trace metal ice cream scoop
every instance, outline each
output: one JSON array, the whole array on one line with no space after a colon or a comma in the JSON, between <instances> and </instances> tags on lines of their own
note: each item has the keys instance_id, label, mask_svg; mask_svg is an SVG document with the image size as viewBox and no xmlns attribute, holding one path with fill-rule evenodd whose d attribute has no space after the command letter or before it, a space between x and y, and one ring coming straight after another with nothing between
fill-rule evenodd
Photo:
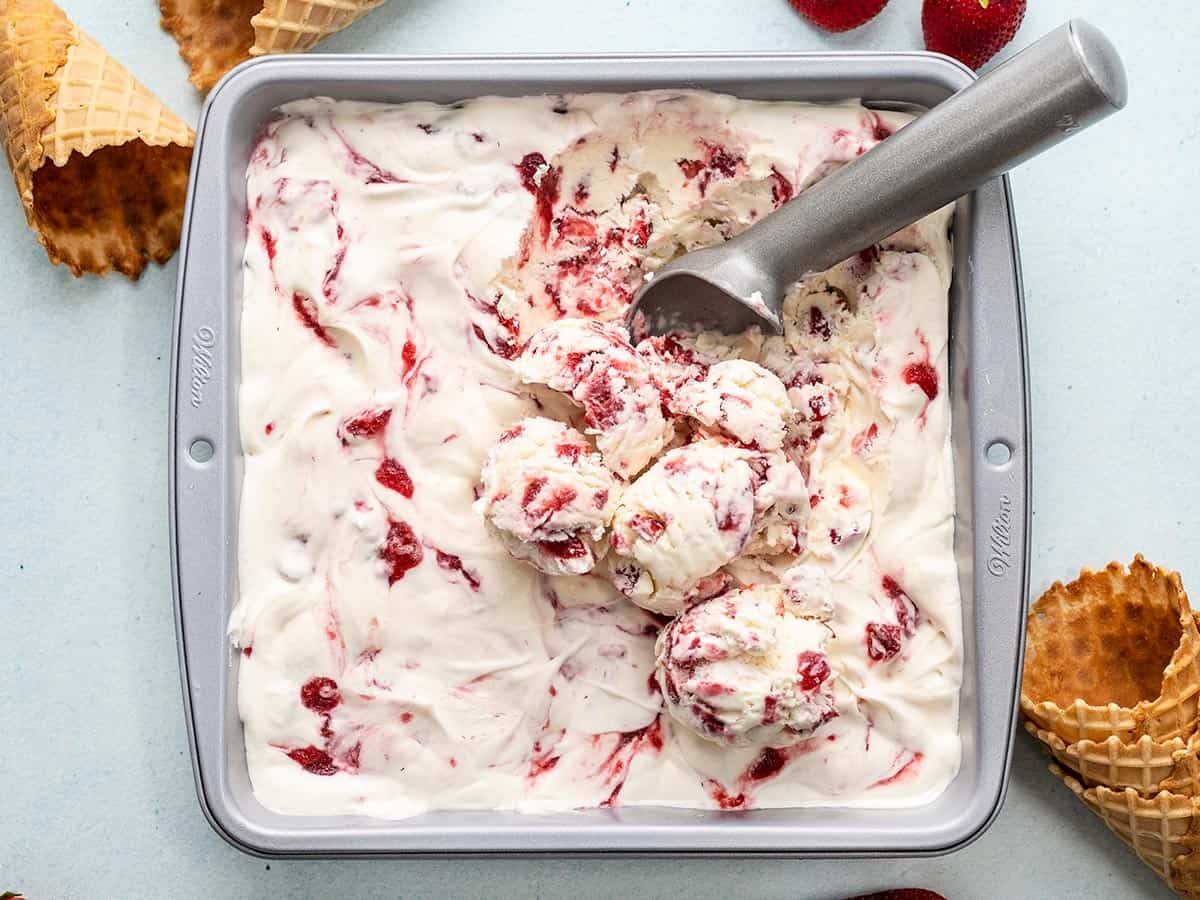
<instances>
[{"instance_id":1,"label":"metal ice cream scoop","mask_svg":"<svg viewBox=\"0 0 1200 900\"><path fill-rule=\"evenodd\" d=\"M1095 26L1075 18L883 141L867 153L799 193L794 199L726 243L684 254L659 269L637 295L628 313L631 328L638 336L682 329L711 328L734 334L756 324L776 334L782 331L781 312L785 289L809 273L825 270L1123 108L1128 97L1125 69L1114 46Z\"/></svg>"}]
</instances>

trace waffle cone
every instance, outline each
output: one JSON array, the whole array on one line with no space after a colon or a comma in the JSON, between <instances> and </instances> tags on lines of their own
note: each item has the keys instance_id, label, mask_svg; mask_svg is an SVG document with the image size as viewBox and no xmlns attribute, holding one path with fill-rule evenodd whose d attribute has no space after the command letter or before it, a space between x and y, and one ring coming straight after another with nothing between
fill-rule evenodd
<instances>
[{"instance_id":1,"label":"waffle cone","mask_svg":"<svg viewBox=\"0 0 1200 900\"><path fill-rule=\"evenodd\" d=\"M260 13L252 18L256 40L249 53L254 56L272 53L302 52L310 49L323 39L347 27L367 13L383 4L384 0L266 0Z\"/></svg>"},{"instance_id":2,"label":"waffle cone","mask_svg":"<svg viewBox=\"0 0 1200 900\"><path fill-rule=\"evenodd\" d=\"M1199 896L1200 880L1200 802L1165 790L1147 798L1131 788L1117 791L1101 786L1086 788L1074 777L1052 763L1050 770L1057 777L1130 848L1171 887L1185 896Z\"/></svg>"},{"instance_id":3,"label":"waffle cone","mask_svg":"<svg viewBox=\"0 0 1200 900\"><path fill-rule=\"evenodd\" d=\"M163 26L175 37L190 71L189 79L198 89L207 91L233 66L253 56L275 53L304 52L325 38L347 27L367 13L383 4L387 0L159 0Z\"/></svg>"},{"instance_id":4,"label":"waffle cone","mask_svg":"<svg viewBox=\"0 0 1200 900\"><path fill-rule=\"evenodd\" d=\"M113 268L136 279L148 261L165 262L178 246L194 133L49 0L10 0L0 7L0 134L28 222L54 263L65 263L76 276L86 271L102 274Z\"/></svg>"},{"instance_id":5,"label":"waffle cone","mask_svg":"<svg viewBox=\"0 0 1200 900\"><path fill-rule=\"evenodd\" d=\"M1180 896L1194 900L1200 900L1200 852L1194 851L1192 853L1178 857L1171 862L1168 883Z\"/></svg>"},{"instance_id":6,"label":"waffle cone","mask_svg":"<svg viewBox=\"0 0 1200 900\"><path fill-rule=\"evenodd\" d=\"M1055 583L1033 606L1027 624L1027 646L1021 698L1022 712L1041 730L1056 735L1068 746L1084 740L1101 743L1114 736L1122 743L1135 745L1144 734L1162 744L1174 738L1189 739L1196 730L1200 697L1200 634L1178 574L1153 567L1139 554L1128 569L1114 562L1099 572L1085 570L1070 584Z\"/></svg>"},{"instance_id":7,"label":"waffle cone","mask_svg":"<svg viewBox=\"0 0 1200 900\"><path fill-rule=\"evenodd\" d=\"M1100 785L1117 790L1131 788L1144 795L1152 795L1164 790L1187 797L1200 797L1200 755L1195 736L1189 745L1179 737L1160 743L1145 734L1134 743L1123 743L1113 735L1101 742L1086 740L1068 744L1055 734L1040 729L1027 721L1026 730L1039 740L1059 763L1088 786Z\"/></svg>"}]
</instances>

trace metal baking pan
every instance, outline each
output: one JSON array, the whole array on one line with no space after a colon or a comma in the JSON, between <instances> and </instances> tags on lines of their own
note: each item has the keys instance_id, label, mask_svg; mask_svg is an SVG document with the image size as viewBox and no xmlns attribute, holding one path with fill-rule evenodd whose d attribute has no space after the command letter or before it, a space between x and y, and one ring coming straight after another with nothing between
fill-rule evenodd
<instances>
[{"instance_id":1,"label":"metal baking pan","mask_svg":"<svg viewBox=\"0 0 1200 900\"><path fill-rule=\"evenodd\" d=\"M214 829L239 849L265 856L365 856L594 853L812 856L941 854L961 847L980 835L1000 809L1010 763L1028 586L1029 430L1024 322L1018 252L1007 182L999 178L960 202L954 226L956 265L951 297L950 376L958 505L955 537L963 598L965 670L961 699L962 767L944 795L924 807L886 810L811 808L724 812L639 807L541 815L483 811L442 811L398 821L350 817L300 817L275 814L257 803L250 785L236 700L239 657L226 638L226 623L236 595L237 533L242 468L237 410L241 271L245 232L245 171L254 134L281 103L312 96L391 102L422 100L448 102L489 94L509 95L692 87L757 99L826 101L857 97L876 107L927 109L968 84L974 75L951 59L923 53L805 53L801 54L467 57L300 56L262 58L240 66L211 92L199 123L183 237L174 330L170 425L170 510L174 597L185 710L200 805Z\"/></svg>"}]
</instances>

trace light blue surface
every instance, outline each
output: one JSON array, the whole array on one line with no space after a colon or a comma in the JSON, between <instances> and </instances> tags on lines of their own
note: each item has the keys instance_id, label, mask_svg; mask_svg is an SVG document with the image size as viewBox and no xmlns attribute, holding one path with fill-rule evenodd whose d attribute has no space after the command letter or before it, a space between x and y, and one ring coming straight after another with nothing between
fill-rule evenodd
<instances>
[{"instance_id":1,"label":"light blue surface","mask_svg":"<svg viewBox=\"0 0 1200 900\"><path fill-rule=\"evenodd\" d=\"M1041 754L1020 734L1008 802L994 828L971 848L942 859L907 861L517 861L264 863L230 849L207 827L196 804L179 697L167 550L166 443L169 337L176 265L150 271L135 285L119 277L77 280L50 265L25 226L14 193L0 184L3 331L0 340L0 574L0 889L21 888L34 898L389 897L744 897L831 898L898 885L930 887L954 898L1171 896L1167 890L1046 772ZM1191 0L1034 0L1017 47L1076 14L1106 28L1126 55L1132 86L1131 109L1015 174L1014 191L1023 247L1032 374L1035 508L1032 569L1034 589L1139 550L1200 583L1200 482L1195 473L1200 434L1200 320L1197 204L1200 200L1200 14ZM325 45L330 51L740 50L920 48L919 0L894 0L876 22L848 36L829 38L810 29L780 0L509 0L395 0ZM69 14L179 113L194 120L200 103L151 0L62 0Z\"/></svg>"}]
</instances>

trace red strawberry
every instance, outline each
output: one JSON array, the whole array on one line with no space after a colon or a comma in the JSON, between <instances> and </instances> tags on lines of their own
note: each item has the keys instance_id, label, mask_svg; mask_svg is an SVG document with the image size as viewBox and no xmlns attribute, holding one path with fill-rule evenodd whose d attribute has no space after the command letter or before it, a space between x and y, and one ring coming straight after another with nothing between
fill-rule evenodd
<instances>
[{"instance_id":1,"label":"red strawberry","mask_svg":"<svg viewBox=\"0 0 1200 900\"><path fill-rule=\"evenodd\" d=\"M792 6L802 15L819 28L833 32L843 32L859 27L877 16L887 4L889 0L789 0Z\"/></svg>"},{"instance_id":2,"label":"red strawberry","mask_svg":"<svg viewBox=\"0 0 1200 900\"><path fill-rule=\"evenodd\" d=\"M1010 42L1018 31L1026 12L1027 0L924 0L922 20L926 49L955 57L973 69L978 69Z\"/></svg>"}]
</instances>

